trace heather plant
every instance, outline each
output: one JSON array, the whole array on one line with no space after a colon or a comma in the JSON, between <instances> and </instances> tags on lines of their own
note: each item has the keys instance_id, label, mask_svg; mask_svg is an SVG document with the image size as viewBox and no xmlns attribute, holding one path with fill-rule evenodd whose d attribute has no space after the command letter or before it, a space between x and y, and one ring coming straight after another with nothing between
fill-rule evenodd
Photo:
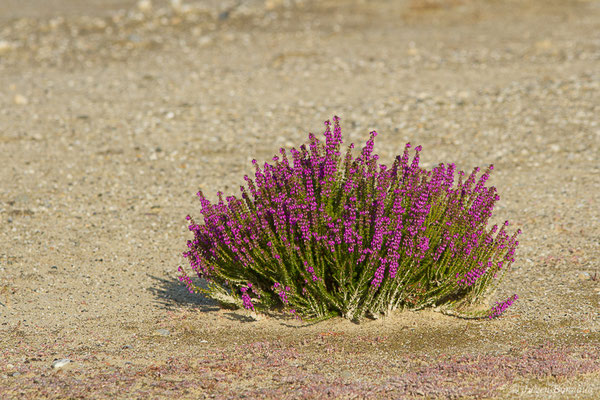
<instances>
[{"instance_id":1,"label":"heather plant","mask_svg":"<svg viewBox=\"0 0 600 400\"><path fill-rule=\"evenodd\" d=\"M311 133L307 144L291 149L291 161L285 149L262 167L254 160L255 180L244 177L248 187L241 186L241 199L218 192L218 204L213 204L198 191L204 223L199 225L188 214L189 228L194 236L184 254L195 275L207 281L208 289L200 288L180 266L180 279L191 292L202 292L224 304L260 312L279 308L308 320L318 320L339 316L354 320L386 314L395 309L417 310L429 307L464 317L497 317L516 299L516 295L497 305L475 312L475 307L496 288L514 261L518 231L510 236L507 232L508 220L501 226L486 227L499 197L495 188L485 185L493 169L492 164L479 176L480 168L475 168L470 175L456 169L454 164L441 164L429 171L419 166L421 146L417 146L411 159L411 144L406 144L403 154L396 157L391 167L377 163L379 158L373 151L376 132L371 132L369 140L356 159L352 154L353 144L349 145L343 158L341 153L342 137L339 118L335 117L333 131L329 120L325 122L324 143Z\"/></svg>"}]
</instances>

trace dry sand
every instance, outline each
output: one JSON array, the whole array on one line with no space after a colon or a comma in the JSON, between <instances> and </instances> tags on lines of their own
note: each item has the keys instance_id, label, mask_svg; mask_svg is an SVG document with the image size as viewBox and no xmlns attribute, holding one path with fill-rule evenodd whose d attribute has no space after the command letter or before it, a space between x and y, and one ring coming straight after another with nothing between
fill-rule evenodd
<instances>
[{"instance_id":1,"label":"dry sand","mask_svg":"<svg viewBox=\"0 0 600 400\"><path fill-rule=\"evenodd\" d=\"M279 1L183 2L193 8L174 10L165 2L154 2L154 8L137 7L135 1L24 1L3 0L0 22L0 398L332 398L594 398L600 390L600 226L599 222L600 164L600 1L521 1L430 0L394 1ZM430 168L440 162L455 162L462 169L496 164L492 180L502 198L496 211L496 221L509 220L524 231L516 262L494 298L499 301L516 292L521 299L501 318L491 321L467 321L428 311L396 314L386 319L355 324L337 318L309 327L275 314L254 322L243 310L222 310L212 301L188 294L176 278L188 234L184 216L200 214L194 193L200 188L214 199L218 190L237 195L244 174L252 174L251 158L266 162L282 147L298 146L335 114L340 116L346 143L364 144L371 129L379 132L374 149L388 165L408 141L423 145L422 161ZM50 368L60 358L72 360L62 368Z\"/></svg>"}]
</instances>

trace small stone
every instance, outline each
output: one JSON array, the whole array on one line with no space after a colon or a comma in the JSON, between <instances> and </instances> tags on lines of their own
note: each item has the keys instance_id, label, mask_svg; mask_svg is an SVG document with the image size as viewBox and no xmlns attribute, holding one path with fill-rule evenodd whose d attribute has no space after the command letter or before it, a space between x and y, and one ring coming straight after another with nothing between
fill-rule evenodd
<instances>
[{"instance_id":1,"label":"small stone","mask_svg":"<svg viewBox=\"0 0 600 400\"><path fill-rule=\"evenodd\" d=\"M68 359L61 359L59 360L55 360L52 364L52 368L54 369L58 369L63 367L72 362Z\"/></svg>"},{"instance_id":2,"label":"small stone","mask_svg":"<svg viewBox=\"0 0 600 400\"><path fill-rule=\"evenodd\" d=\"M12 364L6 364L6 368L9 369L13 369L14 367L14 365Z\"/></svg>"},{"instance_id":3,"label":"small stone","mask_svg":"<svg viewBox=\"0 0 600 400\"><path fill-rule=\"evenodd\" d=\"M282 0L265 0L264 6L266 10L270 11L281 6L282 6L283 2Z\"/></svg>"},{"instance_id":4,"label":"small stone","mask_svg":"<svg viewBox=\"0 0 600 400\"><path fill-rule=\"evenodd\" d=\"M544 39L546 40L537 41L535 44L536 48L539 50L548 50L554 47L552 41L548 39Z\"/></svg>"},{"instance_id":5,"label":"small stone","mask_svg":"<svg viewBox=\"0 0 600 400\"><path fill-rule=\"evenodd\" d=\"M587 280L591 278L591 277L590 273L586 272L577 272L576 277L580 280Z\"/></svg>"},{"instance_id":6,"label":"small stone","mask_svg":"<svg viewBox=\"0 0 600 400\"><path fill-rule=\"evenodd\" d=\"M560 150L560 146L557 144L554 144L550 145L550 147L551 151L555 152L559 152Z\"/></svg>"},{"instance_id":7,"label":"small stone","mask_svg":"<svg viewBox=\"0 0 600 400\"><path fill-rule=\"evenodd\" d=\"M20 105L27 105L28 103L28 99L24 96L20 94L16 94L13 99L15 104Z\"/></svg>"},{"instance_id":8,"label":"small stone","mask_svg":"<svg viewBox=\"0 0 600 400\"><path fill-rule=\"evenodd\" d=\"M251 318L255 321L259 321L263 319L263 317L262 315L257 313L253 311L252 310L249 314L250 318Z\"/></svg>"},{"instance_id":9,"label":"small stone","mask_svg":"<svg viewBox=\"0 0 600 400\"><path fill-rule=\"evenodd\" d=\"M182 1L180 0L171 0L170 3L172 9L176 12L181 12L182 10Z\"/></svg>"},{"instance_id":10,"label":"small stone","mask_svg":"<svg viewBox=\"0 0 600 400\"><path fill-rule=\"evenodd\" d=\"M211 36L205 35L201 37L200 37L198 41L199 45L204 46L211 44L212 40Z\"/></svg>"},{"instance_id":11,"label":"small stone","mask_svg":"<svg viewBox=\"0 0 600 400\"><path fill-rule=\"evenodd\" d=\"M150 0L139 0L137 3L137 7L139 11L146 13L152 10L152 1Z\"/></svg>"},{"instance_id":12,"label":"small stone","mask_svg":"<svg viewBox=\"0 0 600 400\"><path fill-rule=\"evenodd\" d=\"M164 336L168 336L170 335L170 331L167 329L159 329L155 331L156 336L157 335Z\"/></svg>"},{"instance_id":13,"label":"small stone","mask_svg":"<svg viewBox=\"0 0 600 400\"><path fill-rule=\"evenodd\" d=\"M0 40L0 54L6 53L13 49L14 46L11 43L4 40Z\"/></svg>"},{"instance_id":14,"label":"small stone","mask_svg":"<svg viewBox=\"0 0 600 400\"><path fill-rule=\"evenodd\" d=\"M417 102L421 102L429 98L430 97L428 93L424 92L419 92L421 93L418 93L416 97L417 97Z\"/></svg>"}]
</instances>

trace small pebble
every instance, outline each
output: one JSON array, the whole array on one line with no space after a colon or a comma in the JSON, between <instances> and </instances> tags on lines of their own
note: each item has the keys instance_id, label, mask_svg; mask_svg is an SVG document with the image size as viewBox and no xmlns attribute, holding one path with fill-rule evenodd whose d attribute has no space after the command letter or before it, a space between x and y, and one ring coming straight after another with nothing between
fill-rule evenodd
<instances>
[{"instance_id":1,"label":"small pebble","mask_svg":"<svg viewBox=\"0 0 600 400\"><path fill-rule=\"evenodd\" d=\"M14 103L18 105L27 105L28 103L28 99L24 96L20 94L16 94L14 97Z\"/></svg>"},{"instance_id":2,"label":"small pebble","mask_svg":"<svg viewBox=\"0 0 600 400\"><path fill-rule=\"evenodd\" d=\"M265 9L270 11L271 10L272 10L283 5L283 0L265 0L264 5Z\"/></svg>"},{"instance_id":3,"label":"small pebble","mask_svg":"<svg viewBox=\"0 0 600 400\"><path fill-rule=\"evenodd\" d=\"M182 10L182 1L180 0L171 0L170 3L170 4L172 8L175 12L181 12Z\"/></svg>"},{"instance_id":4,"label":"small pebble","mask_svg":"<svg viewBox=\"0 0 600 400\"><path fill-rule=\"evenodd\" d=\"M152 1L150 0L141 0L137 2L137 7L139 11L144 12L148 12L152 10Z\"/></svg>"},{"instance_id":5,"label":"small pebble","mask_svg":"<svg viewBox=\"0 0 600 400\"><path fill-rule=\"evenodd\" d=\"M591 278L591 275L587 272L577 272L576 277L580 280L587 280Z\"/></svg>"},{"instance_id":6,"label":"small pebble","mask_svg":"<svg viewBox=\"0 0 600 400\"><path fill-rule=\"evenodd\" d=\"M4 40L0 40L0 54L6 53L7 52L13 49L13 45L10 43Z\"/></svg>"},{"instance_id":7,"label":"small pebble","mask_svg":"<svg viewBox=\"0 0 600 400\"><path fill-rule=\"evenodd\" d=\"M170 331L167 329L159 329L155 331L155 334L162 336L168 336L170 335Z\"/></svg>"},{"instance_id":8,"label":"small pebble","mask_svg":"<svg viewBox=\"0 0 600 400\"><path fill-rule=\"evenodd\" d=\"M58 360L55 360L52 364L52 368L55 369L61 368L65 366L71 362L71 360L67 359L62 359Z\"/></svg>"}]
</instances>

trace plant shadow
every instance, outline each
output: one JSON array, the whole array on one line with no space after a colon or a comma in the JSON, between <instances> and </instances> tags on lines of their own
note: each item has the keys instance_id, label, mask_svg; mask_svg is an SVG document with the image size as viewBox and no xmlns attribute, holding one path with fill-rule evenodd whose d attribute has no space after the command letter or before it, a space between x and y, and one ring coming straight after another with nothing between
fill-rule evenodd
<instances>
[{"instance_id":1,"label":"plant shadow","mask_svg":"<svg viewBox=\"0 0 600 400\"><path fill-rule=\"evenodd\" d=\"M184 285L177 279L166 279L152 275L148 275L157 282L148 290L157 298L157 302L164 308L168 310L173 310L182 306L192 307L204 312L217 311L221 309L218 302L200 293L190 293ZM207 289L207 285L205 281L201 280L197 282L198 286Z\"/></svg>"},{"instance_id":2,"label":"plant shadow","mask_svg":"<svg viewBox=\"0 0 600 400\"><path fill-rule=\"evenodd\" d=\"M227 312L229 313L225 313L225 317L230 320L234 321L238 321L244 323L248 323L255 322L256 320L250 316L246 315L244 315L234 312Z\"/></svg>"},{"instance_id":3,"label":"plant shadow","mask_svg":"<svg viewBox=\"0 0 600 400\"><path fill-rule=\"evenodd\" d=\"M247 314L246 310L233 308L221 304L217 301L201 293L190 293L184 285L176 278L168 279L163 278L149 274L148 276L157 283L148 289L157 299L157 303L167 310L172 311L182 307L188 307L193 308L202 312L214 312L222 310L230 310L224 314L225 318L243 323L254 323L258 320ZM264 311L260 313L261 316L279 321L282 325L291 328L300 328L317 324L318 322L303 321L298 324L294 316L286 314L281 310L276 310ZM198 286L204 289L208 289L207 281L199 279L194 279L194 283Z\"/></svg>"}]
</instances>

